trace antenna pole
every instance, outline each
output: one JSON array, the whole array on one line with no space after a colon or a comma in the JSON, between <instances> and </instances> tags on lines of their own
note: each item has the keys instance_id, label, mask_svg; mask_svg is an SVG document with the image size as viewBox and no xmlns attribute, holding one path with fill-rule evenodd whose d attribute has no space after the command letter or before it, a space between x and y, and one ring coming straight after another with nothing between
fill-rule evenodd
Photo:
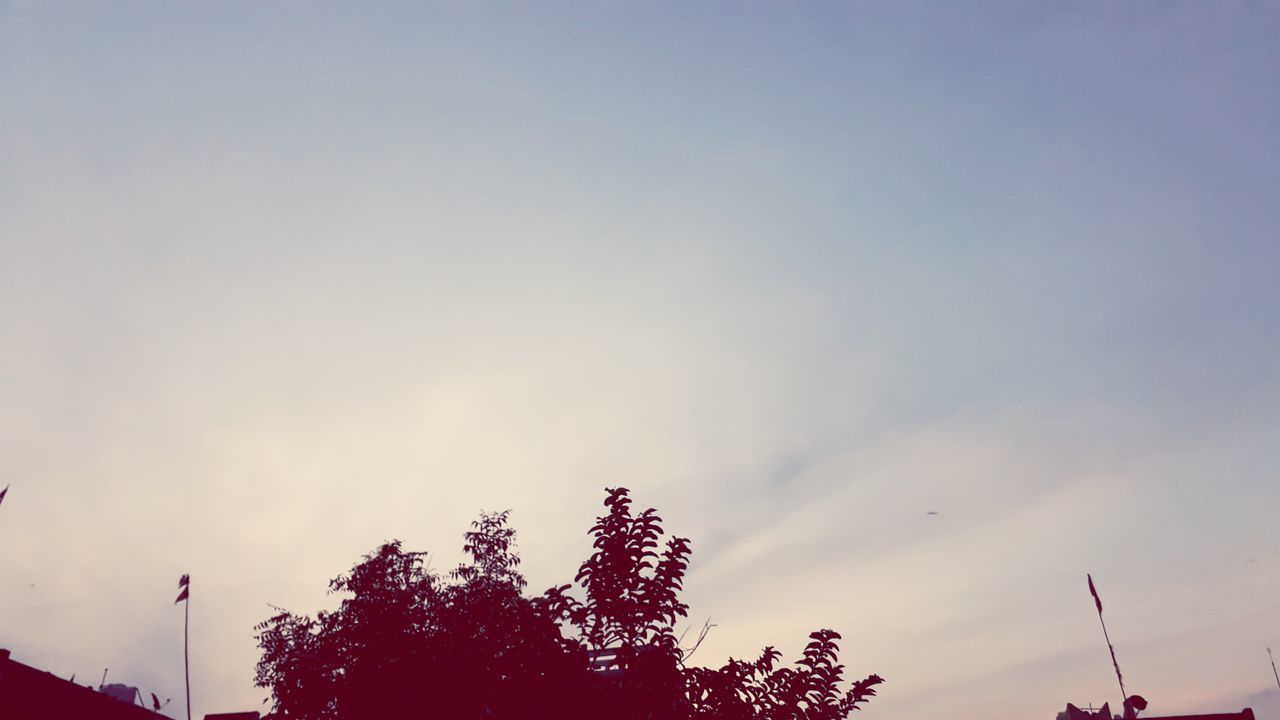
<instances>
[{"instance_id":1,"label":"antenna pole","mask_svg":"<svg viewBox=\"0 0 1280 720\"><path fill-rule=\"evenodd\" d=\"M178 585L180 592L174 603L185 602L184 613L184 666L186 685L187 715L187 720L191 720L190 699L189 645L190 578L188 574L183 574L180 579Z\"/></svg>"},{"instance_id":2,"label":"antenna pole","mask_svg":"<svg viewBox=\"0 0 1280 720\"><path fill-rule=\"evenodd\" d=\"M1104 634L1104 638L1107 642L1115 670L1116 670L1117 678L1121 691L1122 704L1128 697L1123 684L1123 680L1118 667L1118 663L1115 656L1114 647L1111 642L1103 619L1100 612L1099 617Z\"/></svg>"},{"instance_id":3,"label":"antenna pole","mask_svg":"<svg viewBox=\"0 0 1280 720\"><path fill-rule=\"evenodd\" d=\"M184 661L186 688L186 697L187 719L191 720L190 690L189 667L189 611L190 603L189 596L185 604L184 635Z\"/></svg>"},{"instance_id":4,"label":"antenna pole","mask_svg":"<svg viewBox=\"0 0 1280 720\"><path fill-rule=\"evenodd\" d=\"M1280 687L1280 673L1277 673L1273 655L1270 646L1266 649L1271 660L1271 665L1273 670L1273 674L1276 678L1277 686Z\"/></svg>"},{"instance_id":5,"label":"antenna pole","mask_svg":"<svg viewBox=\"0 0 1280 720\"><path fill-rule=\"evenodd\" d=\"M1103 617L1103 607L1090 574L1087 575L1090 593L1095 601L1097 612L1109 650L1121 692L1121 700L1124 707L1124 714L1127 720L1131 720L1132 714L1128 706L1128 696L1123 684L1123 678L1115 654L1114 647L1109 638Z\"/></svg>"}]
</instances>

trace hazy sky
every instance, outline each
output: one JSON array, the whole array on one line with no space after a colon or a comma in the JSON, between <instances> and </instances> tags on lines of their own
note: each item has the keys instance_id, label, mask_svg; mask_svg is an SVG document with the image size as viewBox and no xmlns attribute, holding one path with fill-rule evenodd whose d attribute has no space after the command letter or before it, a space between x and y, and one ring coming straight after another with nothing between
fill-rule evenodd
<instances>
[{"instance_id":1,"label":"hazy sky","mask_svg":"<svg viewBox=\"0 0 1280 720\"><path fill-rule=\"evenodd\" d=\"M624 485L693 542L689 624L718 624L695 659L712 664L775 644L793 657L814 628L839 629L850 674L888 678L864 718L1048 720L1067 703L1120 702L1084 574L1094 573L1129 691L1146 695L1155 714L1254 707L1267 719L1280 713L1265 646L1280 646L1280 43L1280 9L1269 3L349 3L0 3L0 482L13 484L0 513L0 644L27 664L96 683L101 673L182 704L182 609L172 604L179 575L190 572L195 713L261 709L252 626L278 605L308 613L332 603L325 582L390 537L447 568L461 558L462 533L481 509L511 508L532 589L571 580L607 486Z\"/></svg>"}]
</instances>

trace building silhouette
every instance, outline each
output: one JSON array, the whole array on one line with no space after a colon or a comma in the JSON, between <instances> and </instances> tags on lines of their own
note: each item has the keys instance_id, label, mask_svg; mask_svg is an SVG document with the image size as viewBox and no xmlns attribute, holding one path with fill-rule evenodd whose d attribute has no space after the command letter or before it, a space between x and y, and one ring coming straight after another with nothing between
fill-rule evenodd
<instances>
[{"instance_id":1,"label":"building silhouette","mask_svg":"<svg viewBox=\"0 0 1280 720\"><path fill-rule=\"evenodd\" d=\"M1109 705L1104 704L1101 709L1094 710L1091 706L1087 709L1082 709L1072 704L1068 703L1066 710L1057 713L1056 720L1112 720L1123 716L1110 713ZM1202 714L1170 716L1142 716L1139 720L1255 720L1255 716L1251 708L1246 708L1236 713Z\"/></svg>"},{"instance_id":2,"label":"building silhouette","mask_svg":"<svg viewBox=\"0 0 1280 720\"><path fill-rule=\"evenodd\" d=\"M132 695L126 700L122 689L129 686L110 685L111 693L97 691L13 660L9 650L0 648L0 718L7 720L44 720L50 718L74 718L78 720L171 720L167 716L133 703Z\"/></svg>"}]
</instances>

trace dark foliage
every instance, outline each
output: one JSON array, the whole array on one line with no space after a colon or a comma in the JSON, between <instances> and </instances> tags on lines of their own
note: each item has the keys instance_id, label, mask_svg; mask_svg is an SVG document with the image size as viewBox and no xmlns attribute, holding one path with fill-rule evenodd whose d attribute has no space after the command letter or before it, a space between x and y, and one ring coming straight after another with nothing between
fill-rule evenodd
<instances>
[{"instance_id":1,"label":"dark foliage","mask_svg":"<svg viewBox=\"0 0 1280 720\"><path fill-rule=\"evenodd\" d=\"M688 539L675 537L662 544L662 520L652 508L633 515L627 489L608 490L605 513L591 529L594 550L575 576L581 598L569 584L553 588L540 597L526 597L507 512L483 514L466 535L464 548L471 559L442 578L424 568L424 553L405 552L397 540L384 545L330 585L330 591L347 595L338 608L312 618L283 611L255 627L263 654L257 667L256 684L270 689L278 716L316 720L392 717L439 718L607 718L645 720L838 720L874 696L881 678L873 674L842 691L843 667L837 663L837 632L817 631L795 667L775 667L781 654L769 647L756 662L732 660L718 669L687 667L675 628L689 609L678 599L691 552Z\"/></svg>"},{"instance_id":2,"label":"dark foliage","mask_svg":"<svg viewBox=\"0 0 1280 720\"><path fill-rule=\"evenodd\" d=\"M795 668L774 668L781 653L768 646L755 662L731 660L719 669L690 668L686 670L693 717L722 720L754 719L771 720L802 718L809 720L833 720L845 717L876 694L875 687L884 680L875 674L854 682L844 693L839 688L843 675L843 665L837 664L839 634L831 630L822 630L810 634L811 640Z\"/></svg>"},{"instance_id":3,"label":"dark foliage","mask_svg":"<svg viewBox=\"0 0 1280 720\"><path fill-rule=\"evenodd\" d=\"M256 627L263 655L257 667L256 684L272 690L276 712L283 717L314 719L401 717L477 718L484 717L558 717L556 697L579 697L589 676L583 671L586 656L564 640L542 601L522 596L523 579L516 570L513 537L504 514L484 515L466 537L471 562L453 570L451 583L424 569L424 553L405 552L398 541L385 544L346 575L331 581L331 591L350 594L334 612L322 612L314 619L283 612Z\"/></svg>"}]
</instances>

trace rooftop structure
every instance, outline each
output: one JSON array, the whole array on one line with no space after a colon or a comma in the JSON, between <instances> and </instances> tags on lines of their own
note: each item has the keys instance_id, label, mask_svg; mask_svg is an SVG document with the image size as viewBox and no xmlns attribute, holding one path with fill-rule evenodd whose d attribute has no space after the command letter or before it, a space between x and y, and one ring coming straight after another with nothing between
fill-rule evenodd
<instances>
[{"instance_id":1,"label":"rooftop structure","mask_svg":"<svg viewBox=\"0 0 1280 720\"><path fill-rule=\"evenodd\" d=\"M76 718L80 720L169 720L167 717L121 698L77 684L13 660L8 650L0 648L0 717L21 720L41 718Z\"/></svg>"},{"instance_id":2,"label":"rooftop structure","mask_svg":"<svg viewBox=\"0 0 1280 720\"><path fill-rule=\"evenodd\" d=\"M1255 720L1255 716L1251 708L1246 708L1236 713L1203 714L1170 716L1142 716L1139 720ZM1088 708L1087 711L1068 703L1066 711L1058 713L1057 720L1114 720L1108 705L1104 704L1101 709ZM1118 715L1113 717L1122 717Z\"/></svg>"}]
</instances>

